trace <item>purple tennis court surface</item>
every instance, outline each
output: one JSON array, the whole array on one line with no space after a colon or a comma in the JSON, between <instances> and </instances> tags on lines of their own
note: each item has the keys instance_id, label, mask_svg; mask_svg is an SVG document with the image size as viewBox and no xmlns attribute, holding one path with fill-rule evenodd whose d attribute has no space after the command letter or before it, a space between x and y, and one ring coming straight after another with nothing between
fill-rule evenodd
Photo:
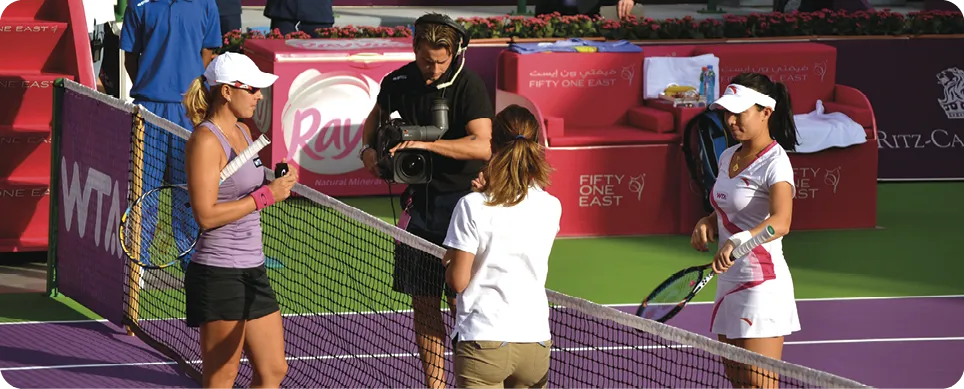
<instances>
[{"instance_id":1,"label":"purple tennis court surface","mask_svg":"<svg viewBox=\"0 0 964 389\"><path fill-rule=\"evenodd\" d=\"M871 386L886 388L948 388L960 380L964 369L964 296L807 300L798 302L803 330L787 338L784 360L851 378ZM16 388L161 387L195 387L199 386L180 371L176 364L111 324L97 321L0 324L0 373L5 381ZM325 377L344 386L356 386L358 363L335 357L315 358L311 355L290 355L292 370L299 364L328 364L328 372L341 371L344 377ZM687 308L669 324L712 337L708 332L709 304L696 304ZM369 356L375 358L393 358L400 368L410 368L413 361L406 361L415 345L392 345L393 354ZM388 322L405 321L402 317L383 316L379 319ZM635 306L617 306L631 313ZM356 344L357 354L368 354ZM343 349L354 350L348 345Z\"/></svg>"}]
</instances>

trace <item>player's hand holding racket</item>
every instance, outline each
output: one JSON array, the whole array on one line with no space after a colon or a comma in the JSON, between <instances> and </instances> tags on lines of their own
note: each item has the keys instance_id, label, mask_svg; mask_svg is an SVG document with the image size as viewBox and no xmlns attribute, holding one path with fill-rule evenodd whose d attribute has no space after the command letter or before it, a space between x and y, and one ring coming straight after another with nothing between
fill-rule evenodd
<instances>
[{"instance_id":1,"label":"player's hand holding racket","mask_svg":"<svg viewBox=\"0 0 964 389\"><path fill-rule=\"evenodd\" d=\"M276 176L275 178L268 186L272 193L276 202L281 202L288 198L294 185L298 182L298 174L297 169L290 167L286 162L286 157L278 165L275 172Z\"/></svg>"},{"instance_id":2,"label":"player's hand holding racket","mask_svg":"<svg viewBox=\"0 0 964 389\"><path fill-rule=\"evenodd\" d=\"M732 240L727 240L719 249L716 254L712 263L712 268L715 274L721 274L731 267L734 263L735 258L731 256L735 248L735 246Z\"/></svg>"}]
</instances>

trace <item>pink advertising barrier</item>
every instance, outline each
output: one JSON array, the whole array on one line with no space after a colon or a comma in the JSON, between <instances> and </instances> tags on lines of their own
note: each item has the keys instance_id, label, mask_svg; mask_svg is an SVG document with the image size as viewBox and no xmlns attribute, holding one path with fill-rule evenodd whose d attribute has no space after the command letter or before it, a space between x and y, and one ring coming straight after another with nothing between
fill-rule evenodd
<instances>
[{"instance_id":1,"label":"pink advertising barrier","mask_svg":"<svg viewBox=\"0 0 964 389\"><path fill-rule=\"evenodd\" d=\"M266 133L273 143L262 151L261 158L272 166L284 159L299 169L300 183L332 196L388 195L389 187L384 181L371 176L363 167L358 155L362 145L362 130L365 120L375 104L380 89L379 84L384 76L414 59L410 38L372 38L365 39L285 40L250 40L245 43L245 53L253 59L263 71L275 73L280 77L272 87L263 91L265 98L259 102L253 119L246 121L254 134ZM392 188L395 194L404 188Z\"/></svg>"}]
</instances>

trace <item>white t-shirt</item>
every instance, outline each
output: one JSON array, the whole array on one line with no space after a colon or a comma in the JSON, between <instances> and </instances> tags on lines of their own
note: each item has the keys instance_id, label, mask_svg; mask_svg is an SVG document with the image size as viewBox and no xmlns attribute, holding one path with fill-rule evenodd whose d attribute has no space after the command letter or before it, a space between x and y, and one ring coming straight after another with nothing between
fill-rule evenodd
<instances>
[{"instance_id":1,"label":"white t-shirt","mask_svg":"<svg viewBox=\"0 0 964 389\"><path fill-rule=\"evenodd\" d=\"M769 211L770 207L769 190L771 186L779 182L787 182L794 187L794 173L787 153L776 141L759 153L757 159L735 177L730 178L730 163L735 152L741 145L735 145L722 152L719 162L720 171L710 196L717 213L719 237L718 246L722 246L733 234L754 228L770 216ZM765 281L777 279L790 273L783 253L781 237L758 247L748 255L737 259L733 266L718 276L722 279L738 282Z\"/></svg>"},{"instance_id":2,"label":"white t-shirt","mask_svg":"<svg viewBox=\"0 0 964 389\"><path fill-rule=\"evenodd\" d=\"M520 342L536 342L550 340L549 308L545 287L550 253L556 236L559 231L562 208L559 200L542 189L532 186L523 202L511 207L484 205L486 198L482 193L474 192L460 199L456 207L443 246L475 254L470 280L464 291L458 295L456 320L452 337L458 336L460 340Z\"/></svg>"}]
</instances>

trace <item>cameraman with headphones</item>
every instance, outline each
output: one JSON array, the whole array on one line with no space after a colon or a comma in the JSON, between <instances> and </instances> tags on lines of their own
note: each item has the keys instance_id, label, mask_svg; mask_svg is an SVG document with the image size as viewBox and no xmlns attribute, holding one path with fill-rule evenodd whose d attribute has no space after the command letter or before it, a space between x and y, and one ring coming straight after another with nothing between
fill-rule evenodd
<instances>
[{"instance_id":1,"label":"cameraman with headphones","mask_svg":"<svg viewBox=\"0 0 964 389\"><path fill-rule=\"evenodd\" d=\"M494 109L484 83L476 73L464 68L464 53L470 40L464 27L447 16L433 13L424 15L416 21L413 43L416 59L389 74L382 80L377 102L364 125L364 147L360 155L365 167L377 177L381 178L376 140L379 126L389 120L389 115L396 111L405 123L411 125L433 125L433 101L442 98L448 103L448 128L437 141L404 141L390 151L394 153L401 149L419 149L431 152L432 178L427 184L411 184L401 197L403 212L399 227L438 245L442 245L457 202L472 190L472 180L478 177L484 163L491 155L492 120ZM395 251L394 290L412 296L416 340L425 375L426 385L430 388L445 388L444 362L445 329L441 308L441 296L444 288L450 308L454 314L455 294L445 283L445 270L440 258L399 243Z\"/></svg>"}]
</instances>

